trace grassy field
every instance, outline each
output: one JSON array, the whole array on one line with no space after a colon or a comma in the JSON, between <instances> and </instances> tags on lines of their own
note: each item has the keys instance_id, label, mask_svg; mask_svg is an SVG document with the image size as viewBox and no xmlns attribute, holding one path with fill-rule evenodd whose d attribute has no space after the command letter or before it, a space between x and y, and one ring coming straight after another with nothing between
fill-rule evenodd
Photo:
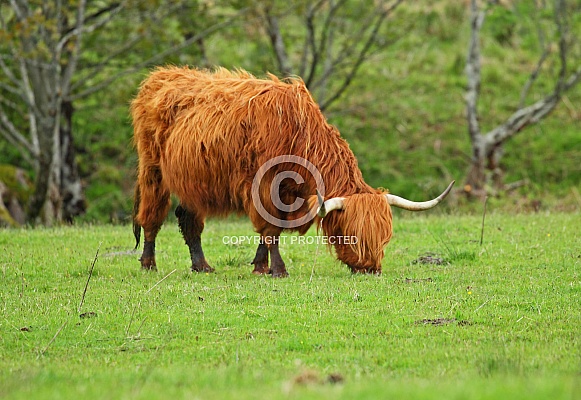
<instances>
[{"instance_id":1,"label":"grassy field","mask_svg":"<svg viewBox=\"0 0 581 400\"><path fill-rule=\"evenodd\" d=\"M218 271L214 274L188 273L188 252L174 223L167 223L158 238L158 274L140 271L129 226L102 226L0 231L0 397L10 399L112 398L289 399L327 398L566 399L581 398L581 218L579 214L508 215L489 213L481 245L480 216L396 215L394 239L387 248L383 276L354 276L319 244L297 245L290 235L282 251L291 277L282 280L252 276L250 264L255 246L224 244L224 237L253 233L246 219L210 220L203 239L208 260ZM93 262L94 268L84 296L83 294Z\"/></svg>"}]
</instances>

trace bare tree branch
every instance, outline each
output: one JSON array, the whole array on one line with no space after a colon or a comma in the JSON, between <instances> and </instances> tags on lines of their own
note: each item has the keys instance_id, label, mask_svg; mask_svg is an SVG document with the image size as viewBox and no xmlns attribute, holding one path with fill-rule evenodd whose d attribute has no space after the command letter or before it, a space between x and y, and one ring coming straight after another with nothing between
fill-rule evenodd
<instances>
[{"instance_id":1,"label":"bare tree branch","mask_svg":"<svg viewBox=\"0 0 581 400\"><path fill-rule=\"evenodd\" d=\"M14 111L17 112L19 111L18 104L4 97L0 94L0 104L3 104ZM2 84L0 84L0 87L2 87Z\"/></svg>"},{"instance_id":2,"label":"bare tree branch","mask_svg":"<svg viewBox=\"0 0 581 400\"><path fill-rule=\"evenodd\" d=\"M550 46L546 44L545 35L540 23L539 24L537 20L538 25L537 26L539 44L543 51L539 59L535 68L529 77L523 88L521 92L518 108L519 109L523 108L527 97L530 90L536 81L540 73L540 71L544 63L550 54Z\"/></svg>"},{"instance_id":3,"label":"bare tree branch","mask_svg":"<svg viewBox=\"0 0 581 400\"><path fill-rule=\"evenodd\" d=\"M508 118L506 122L500 125L485 135L486 142L489 146L500 145L520 131L526 126L530 124L536 123L552 111L558 103L559 99L554 93L531 105L518 110Z\"/></svg>"},{"instance_id":4,"label":"bare tree branch","mask_svg":"<svg viewBox=\"0 0 581 400\"><path fill-rule=\"evenodd\" d=\"M16 15L20 21L25 21L27 13L22 9L21 10L21 6L25 8L28 8L28 3L25 1L23 2L19 5L17 1L13 0L10 0L11 5Z\"/></svg>"},{"instance_id":5,"label":"bare tree branch","mask_svg":"<svg viewBox=\"0 0 581 400\"><path fill-rule=\"evenodd\" d=\"M85 25L85 14L86 0L79 0L75 28L71 33L76 31L76 38L70 52L70 56L68 62L65 67L65 70L62 77L62 87L61 89L63 93L68 93L69 91L71 80L77 66L81 46L81 42L83 30L83 26ZM63 46L68 40L65 35L59 43L59 47L57 51L57 57L60 58L60 52Z\"/></svg>"},{"instance_id":6,"label":"bare tree branch","mask_svg":"<svg viewBox=\"0 0 581 400\"><path fill-rule=\"evenodd\" d=\"M563 89L564 92L568 91L576 85L581 81L581 67L579 67L565 82Z\"/></svg>"},{"instance_id":7,"label":"bare tree branch","mask_svg":"<svg viewBox=\"0 0 581 400\"><path fill-rule=\"evenodd\" d=\"M244 8L231 17L223 21L205 29L199 33L190 37L182 42L142 62L136 64L118 73L113 75L88 89L79 93L70 96L67 100L72 101L80 99L88 96L103 89L122 77L128 75L152 64L192 44L197 42L218 30L226 26L231 25L233 21L248 11L248 8Z\"/></svg>"},{"instance_id":8,"label":"bare tree branch","mask_svg":"<svg viewBox=\"0 0 581 400\"><path fill-rule=\"evenodd\" d=\"M305 21L307 32L301 58L301 62L299 70L299 76L304 77L306 72L308 59L310 53L312 64L317 64L318 60L317 61L318 53L316 47L316 32L314 20L316 16L316 13L327 0L320 0L315 4L308 4L307 12L305 16Z\"/></svg>"},{"instance_id":9,"label":"bare tree branch","mask_svg":"<svg viewBox=\"0 0 581 400\"><path fill-rule=\"evenodd\" d=\"M127 1L123 1L114 8L109 10L108 16L95 22L93 25L85 25L84 16L85 1L80 1L77 16L77 20L75 26L75 28L66 33L59 41L56 47L57 54L61 53L62 49L73 36L79 37L81 33L91 33L110 22L124 7Z\"/></svg>"},{"instance_id":10,"label":"bare tree branch","mask_svg":"<svg viewBox=\"0 0 581 400\"><path fill-rule=\"evenodd\" d=\"M322 100L321 109L324 110L341 96L350 84L362 63L366 60L368 54L374 42L375 42L383 21L404 1L402 0L396 0L391 6L383 8L383 9L380 13L371 33L368 37L366 42L360 51L352 67L344 79L342 84L334 94L328 98Z\"/></svg>"},{"instance_id":11,"label":"bare tree branch","mask_svg":"<svg viewBox=\"0 0 581 400\"><path fill-rule=\"evenodd\" d=\"M337 46L335 42L341 42L340 36L336 34L341 23L338 19L338 13L347 5L347 0L320 0L311 2L307 2L304 17L305 39L300 56L300 61L297 66L292 66L283 39L283 33L279 25L279 19L269 7L264 10L267 31L280 71L287 76L296 70L302 78L306 85L317 97L320 106L323 110L338 99L349 86L363 63L369 56L377 39L382 25L385 20L404 0L389 1L385 0L377 0L374 8L370 10L364 20L358 20L353 26L357 32L346 32L341 43ZM344 70L345 74L337 90L327 95L327 84L331 76L340 69Z\"/></svg>"},{"instance_id":12,"label":"bare tree branch","mask_svg":"<svg viewBox=\"0 0 581 400\"><path fill-rule=\"evenodd\" d=\"M266 7L264 11L268 34L278 63L280 72L286 76L290 76L292 73L292 69L289 63L286 48L280 30L278 18L272 14L270 7Z\"/></svg>"},{"instance_id":13,"label":"bare tree branch","mask_svg":"<svg viewBox=\"0 0 581 400\"><path fill-rule=\"evenodd\" d=\"M545 47L539 59L535 68L529 77L529 78L523 87L521 93L518 107L519 109L523 108L527 97L530 90L536 81L540 73L540 71L544 63L550 54L550 47Z\"/></svg>"},{"instance_id":14,"label":"bare tree branch","mask_svg":"<svg viewBox=\"0 0 581 400\"><path fill-rule=\"evenodd\" d=\"M16 95L20 95L20 91L16 88L8 84L1 82L0 83L0 88L1 88L7 92L9 92Z\"/></svg>"},{"instance_id":15,"label":"bare tree branch","mask_svg":"<svg viewBox=\"0 0 581 400\"><path fill-rule=\"evenodd\" d=\"M125 54L143 39L144 35L140 35L129 40L122 46L114 51L110 52L107 56L103 58L97 63L90 66L88 74L79 76L75 81L71 84L69 92L74 92L88 81L90 81L101 73L106 67L110 66L112 61L119 56Z\"/></svg>"},{"instance_id":16,"label":"bare tree branch","mask_svg":"<svg viewBox=\"0 0 581 400\"><path fill-rule=\"evenodd\" d=\"M22 78L20 87L22 92L20 95L27 105L28 109L30 139L34 150L33 154L36 156L40 153L40 147L36 115L41 114L35 100L35 95L29 77L28 67L23 59L18 60L20 74Z\"/></svg>"},{"instance_id":17,"label":"bare tree branch","mask_svg":"<svg viewBox=\"0 0 581 400\"><path fill-rule=\"evenodd\" d=\"M29 79L28 68L24 60L19 60L19 65L20 73L22 77L21 84L21 89L22 91L21 96L33 112L37 113L38 109L35 101L35 97L33 89Z\"/></svg>"},{"instance_id":18,"label":"bare tree branch","mask_svg":"<svg viewBox=\"0 0 581 400\"><path fill-rule=\"evenodd\" d=\"M335 28L333 25L329 25L327 39L324 44L322 43L320 56L323 62L322 73L322 78L318 82L312 83L310 89L316 90L318 99L320 100L327 98L328 80L335 68L335 64L333 60L333 51L335 39ZM324 108L320 109L324 111Z\"/></svg>"},{"instance_id":19,"label":"bare tree branch","mask_svg":"<svg viewBox=\"0 0 581 400\"><path fill-rule=\"evenodd\" d=\"M120 47L108 53L108 55L100 59L98 63L90 65L88 74L84 75L79 73L75 83L72 83L69 92L73 93L87 81L91 80L103 72L104 69L111 65L111 62L119 56L125 54L142 40L146 37L147 31L143 30L139 34L128 40ZM164 19L176 12L179 12L180 4L179 4L174 7L165 7L158 19ZM92 17L87 17L87 21L90 18L94 19L98 16L105 14L106 12L113 11L117 12L117 6L122 5L121 3L115 3L116 7L110 7L92 15Z\"/></svg>"},{"instance_id":20,"label":"bare tree branch","mask_svg":"<svg viewBox=\"0 0 581 400\"><path fill-rule=\"evenodd\" d=\"M486 15L485 11L479 10L477 0L471 0L471 34L468 54L465 68L467 76L467 92L465 96L466 102L466 109L469 133L472 143L476 143L480 141L480 135L479 118L477 106L480 91L481 79L481 73L480 68L481 64L480 57L480 51L479 34Z\"/></svg>"},{"instance_id":21,"label":"bare tree branch","mask_svg":"<svg viewBox=\"0 0 581 400\"><path fill-rule=\"evenodd\" d=\"M536 123L553 111L565 93L576 85L581 79L581 66L567 78L567 65L569 53L567 42L568 28L565 22L565 15L566 9L564 0L558 0L555 5L555 22L557 26L557 31L559 35L559 54L560 66L557 80L554 86L553 92L549 94L542 99L527 107L521 108L510 116L507 121L493 130L486 134L486 141L488 145L501 145L507 140L523 129L527 125Z\"/></svg>"},{"instance_id":22,"label":"bare tree branch","mask_svg":"<svg viewBox=\"0 0 581 400\"><path fill-rule=\"evenodd\" d=\"M21 151L22 155L25 156L27 162L31 162L31 158L30 156L35 154L35 150L33 146L18 130L8 118L4 112L0 107L0 127L4 127L0 131L3 137L7 140L13 145L24 151Z\"/></svg>"},{"instance_id":23,"label":"bare tree branch","mask_svg":"<svg viewBox=\"0 0 581 400\"><path fill-rule=\"evenodd\" d=\"M329 4L329 10L323 24L320 39L317 46L314 40L315 38L313 35L313 43L312 45L313 57L310 68L305 81L307 87L311 88L315 78L317 67L323 54L325 53L330 44L329 33L332 28L333 21L336 13L346 2L345 0L339 0L337 3L333 2Z\"/></svg>"},{"instance_id":24,"label":"bare tree branch","mask_svg":"<svg viewBox=\"0 0 581 400\"><path fill-rule=\"evenodd\" d=\"M371 13L367 17L365 21L359 21L359 28L357 32L349 35L347 39L343 41L341 49L337 53L337 57L332 61L333 69L339 68L344 62L352 60L353 54L357 53L357 49L362 42L368 43L370 38L372 40L371 44L376 40L378 28L382 26L383 20L404 0L398 1L388 8L387 9L382 0ZM331 38L326 42L331 43ZM314 87L318 86L316 82L313 86ZM371 30L371 33L367 33Z\"/></svg>"},{"instance_id":25,"label":"bare tree branch","mask_svg":"<svg viewBox=\"0 0 581 400\"><path fill-rule=\"evenodd\" d=\"M557 26L557 31L559 38L558 44L559 46L559 53L561 66L559 71L558 80L555 89L555 94L560 97L560 94L564 88L567 71L568 47L567 43L568 29L566 22L566 5L564 0L557 0L555 3L555 22Z\"/></svg>"},{"instance_id":26,"label":"bare tree branch","mask_svg":"<svg viewBox=\"0 0 581 400\"><path fill-rule=\"evenodd\" d=\"M91 14L86 16L85 17L85 23L91 23L96 20L103 15L113 11L118 10L121 5L121 3L112 3L108 5L107 6L97 10ZM71 30L73 29L75 28L71 28ZM67 33L69 32L64 32Z\"/></svg>"},{"instance_id":27,"label":"bare tree branch","mask_svg":"<svg viewBox=\"0 0 581 400\"><path fill-rule=\"evenodd\" d=\"M9 57L6 55L0 55L0 67L5 75L6 75L11 82L17 86L19 85L19 81L8 67L4 61L4 58L12 58L14 57Z\"/></svg>"},{"instance_id":28,"label":"bare tree branch","mask_svg":"<svg viewBox=\"0 0 581 400\"><path fill-rule=\"evenodd\" d=\"M551 113L558 104L562 96L569 90L581 81L581 66L577 71L570 76L563 84L557 83L555 89L551 94L529 106L520 109L511 115L506 122L486 134L486 142L492 145L497 145L502 144L519 132L528 125L536 123Z\"/></svg>"}]
</instances>

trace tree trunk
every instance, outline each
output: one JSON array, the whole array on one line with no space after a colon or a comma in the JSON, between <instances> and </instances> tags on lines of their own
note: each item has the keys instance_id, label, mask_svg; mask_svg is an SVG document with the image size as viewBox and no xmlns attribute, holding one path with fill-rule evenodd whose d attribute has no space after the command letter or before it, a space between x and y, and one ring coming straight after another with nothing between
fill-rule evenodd
<instances>
[{"instance_id":1,"label":"tree trunk","mask_svg":"<svg viewBox=\"0 0 581 400\"><path fill-rule=\"evenodd\" d=\"M486 195L485 184L486 186L486 163L487 153L486 144L482 136L479 134L473 137L472 146L472 160L469 171L467 174L464 187L466 193L472 196L482 197Z\"/></svg>"},{"instance_id":2,"label":"tree trunk","mask_svg":"<svg viewBox=\"0 0 581 400\"><path fill-rule=\"evenodd\" d=\"M471 165L466 177L464 189L467 194L477 197L485 197L492 184L492 189L501 190L504 188L504 173L500 165L500 161L504 152L502 143L495 143L490 141L488 137L480 135L473 141L472 146L473 155Z\"/></svg>"},{"instance_id":3,"label":"tree trunk","mask_svg":"<svg viewBox=\"0 0 581 400\"><path fill-rule=\"evenodd\" d=\"M60 169L60 195L62 199L62 216L63 220L69 223L73 222L74 217L81 215L86 211L86 203L83 191L82 183L79 175L77 163L75 157L75 149L73 144L72 125L72 119L74 108L71 101L64 100L62 104L62 119L60 129L60 154L61 158Z\"/></svg>"},{"instance_id":4,"label":"tree trunk","mask_svg":"<svg viewBox=\"0 0 581 400\"><path fill-rule=\"evenodd\" d=\"M72 132L72 117L74 109L71 102L63 100L61 104L61 119L53 118L58 127L48 123L44 132L57 132L53 135L45 134L40 135L44 142L40 144L42 150L38 162L38 167L35 190L30 202L28 212L28 219L34 222L39 216L45 225L50 225L54 222L60 222L65 221L72 224L74 217L83 214L86 209L86 203L75 157Z\"/></svg>"},{"instance_id":5,"label":"tree trunk","mask_svg":"<svg viewBox=\"0 0 581 400\"><path fill-rule=\"evenodd\" d=\"M520 103L516 111L506 119L506 121L485 134L480 131L477 103L480 92L481 75L480 44L479 34L488 9L480 9L477 0L471 0L471 37L466 65L466 70L468 81L468 86L466 94L468 129L473 151L471 165L465 181L464 191L468 196L485 197L489 189L500 190L518 187L515 183L508 185L504 184L504 173L500 166L500 161L503 154L503 146L508 140L528 126L539 122L553 111L561 99L563 94L578 84L581 80L581 67L569 75L567 65L570 51L568 41L568 23L566 19L566 2L562 0L555 2L555 21L558 41L560 69L553 91L530 105L525 106L525 100L533 84L537 79L545 60L549 57L551 44L546 45L541 43L544 49L538 61L536 66L522 90Z\"/></svg>"},{"instance_id":6,"label":"tree trunk","mask_svg":"<svg viewBox=\"0 0 581 400\"><path fill-rule=\"evenodd\" d=\"M35 224L38 218L42 215L43 208L48 197L52 181L53 159L54 135L44 133L54 131L54 126L55 118L45 117L39 118L38 131L42 132L39 136L39 145L40 153L37 157L36 173L34 191L29 201L27 213L27 220Z\"/></svg>"}]
</instances>

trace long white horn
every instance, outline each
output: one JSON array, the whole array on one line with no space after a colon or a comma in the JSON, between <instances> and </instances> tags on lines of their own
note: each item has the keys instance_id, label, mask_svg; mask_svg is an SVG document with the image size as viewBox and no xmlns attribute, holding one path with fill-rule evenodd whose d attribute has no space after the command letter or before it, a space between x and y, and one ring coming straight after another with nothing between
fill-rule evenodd
<instances>
[{"instance_id":1,"label":"long white horn","mask_svg":"<svg viewBox=\"0 0 581 400\"><path fill-rule=\"evenodd\" d=\"M319 208L316 214L320 217L323 218L330 212L334 210L340 210L344 208L344 202L345 198L341 197L337 197L329 199L324 202L321 195L317 189L317 195L319 203Z\"/></svg>"},{"instance_id":2,"label":"long white horn","mask_svg":"<svg viewBox=\"0 0 581 400\"><path fill-rule=\"evenodd\" d=\"M398 196L390 194L385 195L389 204L393 206L401 208L412 211L420 211L427 210L434 207L444 199L449 193L454 185L455 181L452 181L449 185L445 191L436 198L428 201L422 202L414 202Z\"/></svg>"}]
</instances>

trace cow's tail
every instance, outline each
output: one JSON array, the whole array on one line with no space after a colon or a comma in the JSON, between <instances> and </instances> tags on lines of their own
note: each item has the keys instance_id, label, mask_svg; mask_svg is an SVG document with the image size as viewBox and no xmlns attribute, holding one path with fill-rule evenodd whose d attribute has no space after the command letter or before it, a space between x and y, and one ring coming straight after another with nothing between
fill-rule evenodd
<instances>
[{"instance_id":1,"label":"cow's tail","mask_svg":"<svg viewBox=\"0 0 581 400\"><path fill-rule=\"evenodd\" d=\"M136 242L135 250L139 247L141 234L141 230L142 226L138 223L137 218L139 211L141 199L141 192L139 182L137 182L135 186L133 212L132 216L133 224L133 231Z\"/></svg>"}]
</instances>

